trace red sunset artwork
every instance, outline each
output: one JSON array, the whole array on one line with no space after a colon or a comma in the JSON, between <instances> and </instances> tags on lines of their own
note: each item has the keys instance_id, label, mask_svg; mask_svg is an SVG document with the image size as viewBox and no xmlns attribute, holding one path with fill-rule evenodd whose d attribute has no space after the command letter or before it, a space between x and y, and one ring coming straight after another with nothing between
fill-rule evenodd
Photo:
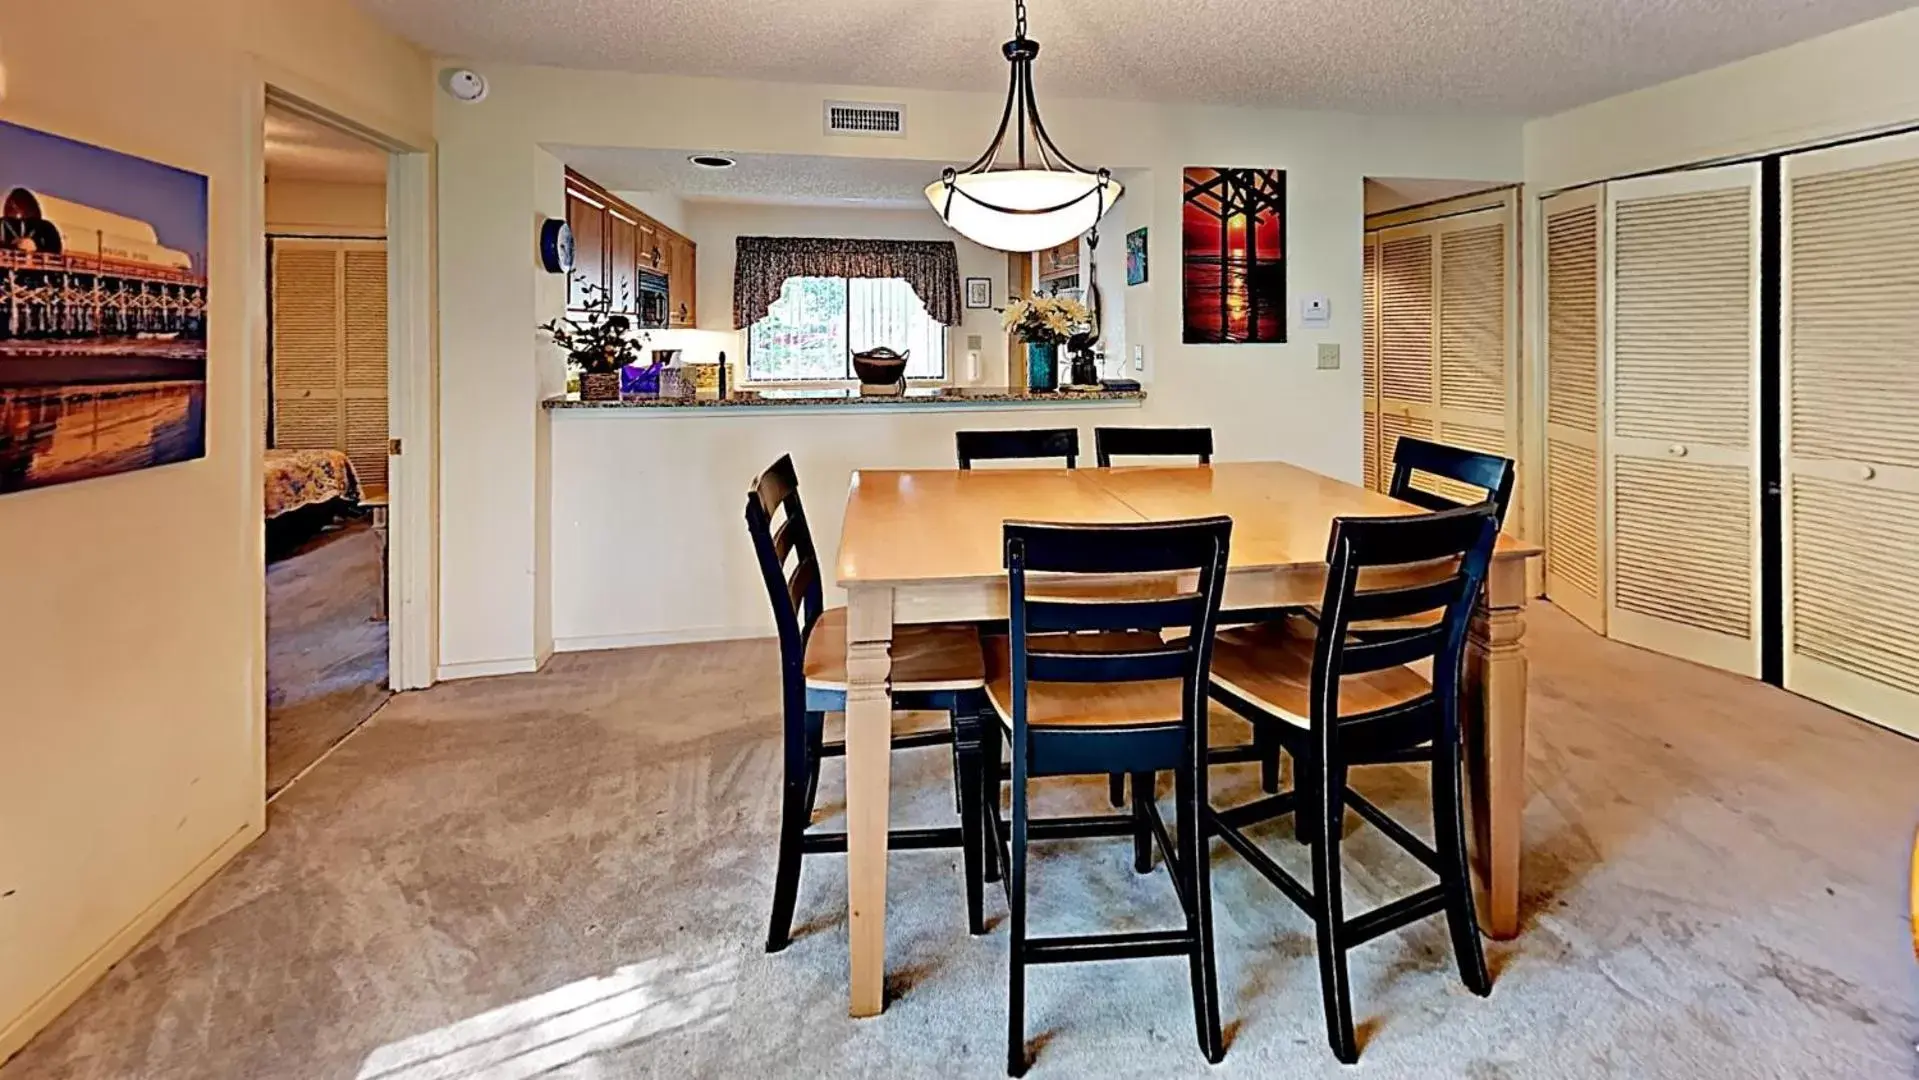
<instances>
[{"instance_id":1,"label":"red sunset artwork","mask_svg":"<svg viewBox=\"0 0 1919 1080\"><path fill-rule=\"evenodd\" d=\"M1183 340L1188 343L1276 343L1286 341L1285 323L1286 284L1284 254L1285 174L1283 170L1196 168L1184 169L1182 213Z\"/></svg>"}]
</instances>

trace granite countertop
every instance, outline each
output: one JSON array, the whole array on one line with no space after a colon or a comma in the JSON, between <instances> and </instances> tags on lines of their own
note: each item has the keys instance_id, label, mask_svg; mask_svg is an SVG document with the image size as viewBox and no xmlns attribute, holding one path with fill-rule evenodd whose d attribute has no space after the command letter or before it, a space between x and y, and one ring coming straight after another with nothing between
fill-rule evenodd
<instances>
[{"instance_id":1,"label":"granite countertop","mask_svg":"<svg viewBox=\"0 0 1919 1080\"><path fill-rule=\"evenodd\" d=\"M693 399L630 398L617 401L583 401L571 395L548 398L541 404L548 409L715 409L802 407L866 408L877 407L929 407L979 405L1068 405L1083 402L1114 402L1143 401L1147 393L1143 390L1069 389L1053 392L1033 392L1020 388L908 388L903 394L862 396L856 388L771 388L733 392L723 399L706 390Z\"/></svg>"}]
</instances>

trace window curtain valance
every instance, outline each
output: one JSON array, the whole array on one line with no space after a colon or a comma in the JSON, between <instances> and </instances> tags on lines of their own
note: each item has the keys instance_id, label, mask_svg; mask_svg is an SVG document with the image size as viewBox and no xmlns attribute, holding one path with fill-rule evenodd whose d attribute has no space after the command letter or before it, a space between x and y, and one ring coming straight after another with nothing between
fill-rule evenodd
<instances>
[{"instance_id":1,"label":"window curtain valance","mask_svg":"<svg viewBox=\"0 0 1919 1080\"><path fill-rule=\"evenodd\" d=\"M789 277L825 277L903 279L910 285L932 319L948 327L960 323L963 311L955 245L952 241L890 240L740 236L737 240L734 303L736 328L745 329L765 317Z\"/></svg>"}]
</instances>

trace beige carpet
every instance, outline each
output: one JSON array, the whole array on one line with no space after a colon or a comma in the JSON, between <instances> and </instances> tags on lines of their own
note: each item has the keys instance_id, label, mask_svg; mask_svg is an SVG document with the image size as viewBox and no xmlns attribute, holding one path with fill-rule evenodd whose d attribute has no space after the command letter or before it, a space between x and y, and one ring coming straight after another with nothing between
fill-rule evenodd
<instances>
[{"instance_id":1,"label":"beige carpet","mask_svg":"<svg viewBox=\"0 0 1919 1080\"><path fill-rule=\"evenodd\" d=\"M317 535L267 566L267 792L275 793L372 715L387 699L388 623L375 620L382 587L379 538L364 521L348 521Z\"/></svg>"},{"instance_id":2,"label":"beige carpet","mask_svg":"<svg viewBox=\"0 0 1919 1080\"><path fill-rule=\"evenodd\" d=\"M462 683L402 696L273 806L269 832L6 1068L0 1080L83 1077L374 1078L1000 1076L1003 1058L1004 904L992 898L993 935L967 938L956 861L946 853L900 853L891 879L890 1009L875 1021L845 1017L844 873L837 857L809 860L791 949L762 955L779 767L768 642L557 657L543 675ZM1194 1043L1184 962L1167 960L1038 969L1028 982L1033 1077L1897 1077L1914 1075L1919 986L1905 905L1907 859L1919 790L1919 745L1775 690L1598 640L1549 608L1535 612L1526 927L1518 941L1490 945L1497 985L1484 1001L1459 987L1442 924L1434 920L1363 945L1352 961L1362 1064L1342 1070L1325 1046L1309 922L1216 844L1220 974L1231 1048L1223 1065L1207 1070ZM1136 878L1122 841L1047 846L1035 867L1035 928L1166 925L1176 911L1165 873ZM1425 879L1349 818L1349 903L1374 901ZM933 823L951 814L944 751L902 756L895 819ZM1423 780L1410 770L1370 769L1356 784L1422 824ZM1052 805L1098 803L1102 782L1047 787ZM1270 847L1296 868L1304 852L1275 836ZM822 798L838 801L838 770L832 765Z\"/></svg>"}]
</instances>

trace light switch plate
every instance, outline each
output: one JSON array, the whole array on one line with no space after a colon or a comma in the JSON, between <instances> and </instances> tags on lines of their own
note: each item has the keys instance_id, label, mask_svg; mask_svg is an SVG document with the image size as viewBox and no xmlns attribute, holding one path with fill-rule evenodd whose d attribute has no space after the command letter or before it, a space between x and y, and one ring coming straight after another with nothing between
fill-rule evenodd
<instances>
[{"instance_id":1,"label":"light switch plate","mask_svg":"<svg viewBox=\"0 0 1919 1080\"><path fill-rule=\"evenodd\" d=\"M1135 372L1143 372L1145 361L1145 353L1144 346L1136 343L1133 347L1133 368Z\"/></svg>"},{"instance_id":2,"label":"light switch plate","mask_svg":"<svg viewBox=\"0 0 1919 1080\"><path fill-rule=\"evenodd\" d=\"M1338 370L1341 365L1341 349L1338 343L1322 343L1318 345L1317 360L1317 367L1321 370Z\"/></svg>"}]
</instances>

